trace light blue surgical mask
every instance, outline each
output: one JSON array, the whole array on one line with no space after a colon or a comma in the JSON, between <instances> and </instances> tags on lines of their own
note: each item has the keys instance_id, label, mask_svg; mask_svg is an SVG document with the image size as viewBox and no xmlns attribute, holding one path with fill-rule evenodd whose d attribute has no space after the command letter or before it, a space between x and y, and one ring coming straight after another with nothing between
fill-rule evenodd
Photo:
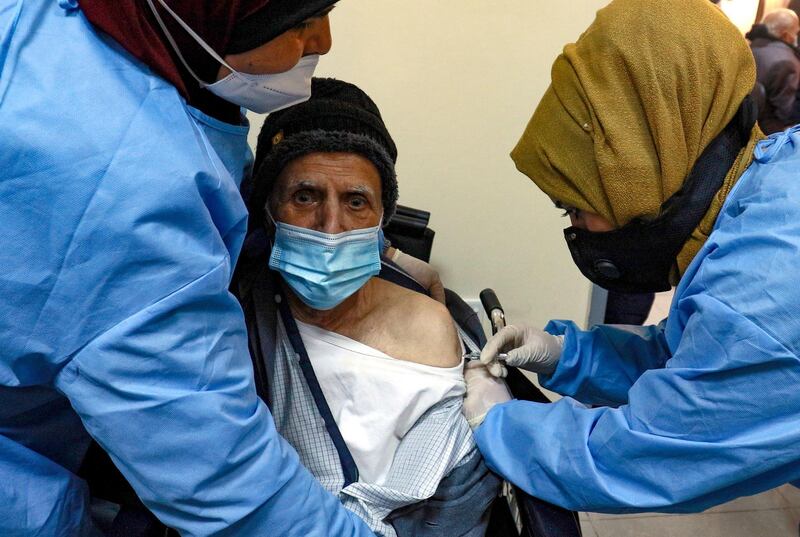
<instances>
[{"instance_id":1,"label":"light blue surgical mask","mask_svg":"<svg viewBox=\"0 0 800 537\"><path fill-rule=\"evenodd\" d=\"M308 100L311 95L311 84L313 75L319 59L319 55L311 55L301 58L297 65L286 72L271 74L251 74L236 71L191 28L162 0L157 0L164 8L207 53L230 71L229 75L219 81L209 84L200 79L185 60L167 27L164 23L154 5L152 0L147 1L153 13L175 52L191 76L197 80L200 86L221 98L256 113L268 113L280 110Z\"/></svg>"},{"instance_id":2,"label":"light blue surgical mask","mask_svg":"<svg viewBox=\"0 0 800 537\"><path fill-rule=\"evenodd\" d=\"M274 221L276 231L269 263L270 268L277 270L296 295L307 305L318 310L330 310L341 303L365 285L370 278L378 274L381 268L380 255L385 245L382 225L335 234L329 234Z\"/></svg>"}]
</instances>

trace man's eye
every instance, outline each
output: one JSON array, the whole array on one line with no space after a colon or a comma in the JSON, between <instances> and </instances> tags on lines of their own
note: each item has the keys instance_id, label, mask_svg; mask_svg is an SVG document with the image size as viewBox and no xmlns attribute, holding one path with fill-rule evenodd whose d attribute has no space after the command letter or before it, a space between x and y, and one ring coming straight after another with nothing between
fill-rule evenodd
<instances>
[{"instance_id":1,"label":"man's eye","mask_svg":"<svg viewBox=\"0 0 800 537\"><path fill-rule=\"evenodd\" d=\"M314 196L312 192L306 191L300 191L294 194L294 200L296 203L305 204L312 203L314 200Z\"/></svg>"},{"instance_id":2,"label":"man's eye","mask_svg":"<svg viewBox=\"0 0 800 537\"><path fill-rule=\"evenodd\" d=\"M364 208L367 204L365 199L361 197L354 197L349 200L349 204L351 208L358 209Z\"/></svg>"}]
</instances>

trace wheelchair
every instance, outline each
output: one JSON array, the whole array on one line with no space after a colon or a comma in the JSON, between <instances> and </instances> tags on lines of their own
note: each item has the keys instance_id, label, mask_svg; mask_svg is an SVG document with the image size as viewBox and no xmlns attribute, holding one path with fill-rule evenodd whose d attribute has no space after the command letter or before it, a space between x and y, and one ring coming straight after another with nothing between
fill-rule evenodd
<instances>
[{"instance_id":1,"label":"wheelchair","mask_svg":"<svg viewBox=\"0 0 800 537\"><path fill-rule=\"evenodd\" d=\"M161 524L145 507L102 449L93 442L79 474L87 481L95 503L95 519L108 537L176 537L178 533ZM486 537L582 537L577 514L530 496L517 488L505 482L502 493L490 506ZM430 213L398 205L398 212L385 231L387 239L399 249L424 261L429 261L435 232L428 227ZM486 335L476 313L454 292L446 290L446 305L456 323L481 348L486 342ZM517 399L545 403L551 402L519 371L510 367L506 382L512 394ZM492 325L493 333L504 326L505 320L501 304L492 290L488 289L481 293L481 300ZM424 293L425 289L389 261L384 261L380 277L409 289ZM251 352L259 395L265 400L267 380L263 365ZM231 290L241 298L236 275Z\"/></svg>"}]
</instances>

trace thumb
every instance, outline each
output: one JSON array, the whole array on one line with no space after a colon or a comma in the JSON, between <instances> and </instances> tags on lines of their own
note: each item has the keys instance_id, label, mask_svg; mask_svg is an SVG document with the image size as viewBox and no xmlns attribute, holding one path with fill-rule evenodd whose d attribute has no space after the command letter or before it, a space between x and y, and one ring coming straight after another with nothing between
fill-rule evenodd
<instances>
[{"instance_id":1,"label":"thumb","mask_svg":"<svg viewBox=\"0 0 800 537\"><path fill-rule=\"evenodd\" d=\"M503 328L488 341L481 352L480 361L486 365L496 362L498 354L509 347L515 346L520 332L518 328L512 325Z\"/></svg>"},{"instance_id":2,"label":"thumb","mask_svg":"<svg viewBox=\"0 0 800 537\"><path fill-rule=\"evenodd\" d=\"M494 362L488 365L488 370L490 374L494 377L501 378L505 378L508 373L506 367L502 363L498 361L499 362Z\"/></svg>"}]
</instances>

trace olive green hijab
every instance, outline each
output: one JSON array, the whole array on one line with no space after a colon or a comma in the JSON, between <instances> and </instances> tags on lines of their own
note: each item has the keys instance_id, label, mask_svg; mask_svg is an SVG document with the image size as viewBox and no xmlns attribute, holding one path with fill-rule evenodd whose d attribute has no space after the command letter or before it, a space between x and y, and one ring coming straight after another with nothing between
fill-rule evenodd
<instances>
[{"instance_id":1,"label":"olive green hijab","mask_svg":"<svg viewBox=\"0 0 800 537\"><path fill-rule=\"evenodd\" d=\"M616 0L598 12L597 18L576 43L567 45L552 67L552 81L512 155L518 169L554 200L601 215L619 228L638 216L656 216L662 203L677 191L703 151L733 118L743 100L752 91L756 78L754 61L748 45L737 29L709 0ZM679 254L673 274L675 281L682 274L709 234L729 190L751 162L754 145L764 136L756 126L746 147L742 150L705 217Z\"/></svg>"}]
</instances>

